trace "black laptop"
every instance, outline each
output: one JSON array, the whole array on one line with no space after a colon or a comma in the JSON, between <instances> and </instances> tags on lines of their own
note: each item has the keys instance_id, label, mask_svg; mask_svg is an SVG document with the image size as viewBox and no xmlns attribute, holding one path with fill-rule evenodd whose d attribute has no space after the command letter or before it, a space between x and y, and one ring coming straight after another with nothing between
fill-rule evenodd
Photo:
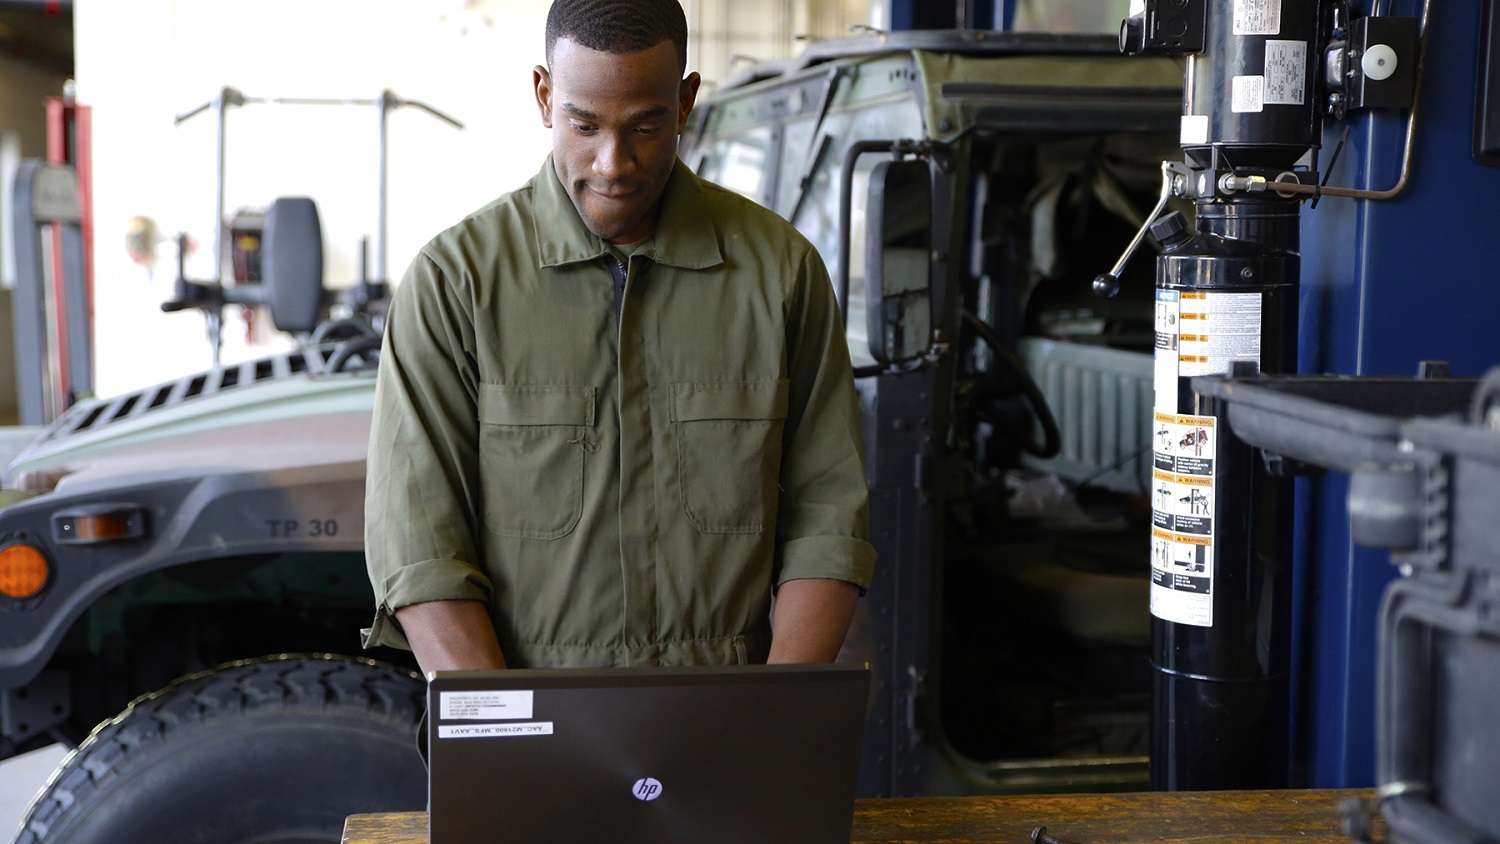
<instances>
[{"instance_id":1,"label":"black laptop","mask_svg":"<svg viewBox=\"0 0 1500 844\"><path fill-rule=\"evenodd\" d=\"M848 844L870 680L867 667L841 665L434 672L428 678L428 727L430 841L434 844L501 842L508 844Z\"/></svg>"}]
</instances>

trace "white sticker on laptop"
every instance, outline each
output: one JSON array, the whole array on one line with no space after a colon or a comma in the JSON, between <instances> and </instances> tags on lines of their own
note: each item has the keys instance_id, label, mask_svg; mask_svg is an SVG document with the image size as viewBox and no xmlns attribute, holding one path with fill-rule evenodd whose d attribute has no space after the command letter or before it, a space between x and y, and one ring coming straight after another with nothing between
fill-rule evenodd
<instances>
[{"instance_id":1,"label":"white sticker on laptop","mask_svg":"<svg viewBox=\"0 0 1500 844\"><path fill-rule=\"evenodd\" d=\"M440 704L439 720L512 720L529 719L533 717L533 691L494 691L439 692Z\"/></svg>"},{"instance_id":2,"label":"white sticker on laptop","mask_svg":"<svg viewBox=\"0 0 1500 844\"><path fill-rule=\"evenodd\" d=\"M438 725L438 739L493 738L528 737L533 736L549 736L553 734L553 722L531 722L527 723L505 723L450 725Z\"/></svg>"}]
</instances>

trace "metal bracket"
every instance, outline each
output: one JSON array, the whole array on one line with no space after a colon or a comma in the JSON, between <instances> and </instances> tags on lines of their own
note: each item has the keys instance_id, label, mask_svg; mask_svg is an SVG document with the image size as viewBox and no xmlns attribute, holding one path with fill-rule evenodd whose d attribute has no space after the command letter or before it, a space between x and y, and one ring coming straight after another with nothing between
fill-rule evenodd
<instances>
[{"instance_id":1,"label":"metal bracket","mask_svg":"<svg viewBox=\"0 0 1500 844\"><path fill-rule=\"evenodd\" d=\"M44 672L29 684L20 688L0 690L0 737L16 745L45 732L66 720L71 714L71 705L69 675L61 670L50 670Z\"/></svg>"},{"instance_id":2,"label":"metal bracket","mask_svg":"<svg viewBox=\"0 0 1500 844\"><path fill-rule=\"evenodd\" d=\"M1408 109L1415 103L1420 33L1419 19L1381 15L1355 19L1343 33L1345 37L1331 41L1324 55L1324 77L1329 88L1328 111L1335 119L1344 119L1350 110L1381 107Z\"/></svg>"}]
</instances>

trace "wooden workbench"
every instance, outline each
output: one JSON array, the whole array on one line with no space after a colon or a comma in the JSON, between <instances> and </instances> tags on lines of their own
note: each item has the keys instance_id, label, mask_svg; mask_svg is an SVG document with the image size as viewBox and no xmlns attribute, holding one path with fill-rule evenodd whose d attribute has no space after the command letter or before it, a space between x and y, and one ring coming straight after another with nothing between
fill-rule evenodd
<instances>
[{"instance_id":1,"label":"wooden workbench","mask_svg":"<svg viewBox=\"0 0 1500 844\"><path fill-rule=\"evenodd\" d=\"M1346 797L1369 796L1368 791L1318 791L1218 792L1046 795L945 798L877 799L856 801L852 844L912 844L916 842L942 842L946 844L1029 844L1033 828L1046 825L1047 833L1068 844L1269 844L1284 842L1303 844L1348 844L1349 840L1342 832L1337 803ZM342 844L427 844L426 813L352 815L346 823Z\"/></svg>"}]
</instances>

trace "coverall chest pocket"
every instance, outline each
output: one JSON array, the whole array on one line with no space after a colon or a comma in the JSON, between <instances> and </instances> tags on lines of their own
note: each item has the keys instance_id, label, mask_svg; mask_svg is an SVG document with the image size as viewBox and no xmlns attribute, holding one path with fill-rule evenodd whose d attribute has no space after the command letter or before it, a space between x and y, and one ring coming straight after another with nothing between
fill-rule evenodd
<instances>
[{"instance_id":1,"label":"coverall chest pocket","mask_svg":"<svg viewBox=\"0 0 1500 844\"><path fill-rule=\"evenodd\" d=\"M688 382L672 384L673 418L678 455L678 476L684 514L701 533L760 533L775 514L784 424L787 413L787 380L755 382Z\"/></svg>"},{"instance_id":2,"label":"coverall chest pocket","mask_svg":"<svg viewBox=\"0 0 1500 844\"><path fill-rule=\"evenodd\" d=\"M495 534L519 538L549 540L568 535L577 525L582 513L586 455L599 449L594 440L596 390L592 387L549 385L479 385L480 452L486 525Z\"/></svg>"}]
</instances>

